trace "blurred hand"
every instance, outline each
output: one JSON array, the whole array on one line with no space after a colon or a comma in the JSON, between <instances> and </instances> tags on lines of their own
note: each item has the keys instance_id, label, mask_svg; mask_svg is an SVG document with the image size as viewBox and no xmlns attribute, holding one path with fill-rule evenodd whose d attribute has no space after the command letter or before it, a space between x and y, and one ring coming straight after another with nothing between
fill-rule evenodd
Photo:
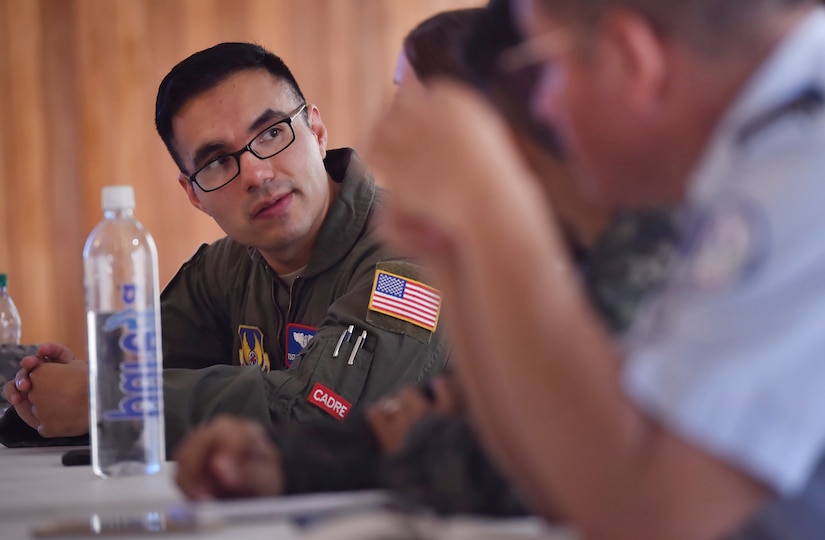
<instances>
[{"instance_id":1,"label":"blurred hand","mask_svg":"<svg viewBox=\"0 0 825 540\"><path fill-rule=\"evenodd\" d=\"M14 408L20 418L32 428L37 429L40 423L32 412L32 406L28 399L27 394L18 390L16 386L16 379L4 383L3 388L3 396ZM18 372L18 378L21 372Z\"/></svg>"},{"instance_id":2,"label":"blurred hand","mask_svg":"<svg viewBox=\"0 0 825 540\"><path fill-rule=\"evenodd\" d=\"M23 421L35 429L44 437L76 436L88 433L88 364L84 361L76 358L70 349L55 343L45 343L39 347L37 355L27 356L20 361L21 368L13 381L9 381L4 387L6 397Z\"/></svg>"},{"instance_id":3,"label":"blurred hand","mask_svg":"<svg viewBox=\"0 0 825 540\"><path fill-rule=\"evenodd\" d=\"M39 426L39 420L35 417L31 411L31 404L28 400L27 394L18 390L16 386L16 378L5 383L2 390L4 398L14 407L19 417L28 425L35 429ZM19 371L17 376L20 376Z\"/></svg>"},{"instance_id":4,"label":"blurred hand","mask_svg":"<svg viewBox=\"0 0 825 540\"><path fill-rule=\"evenodd\" d=\"M389 111L379 123L374 133L371 148L366 154L367 161L378 178L389 187L390 196L383 213L386 226L380 229L385 238L397 247L425 257L430 264L440 264L451 251L449 247L454 238L465 238L462 233L473 221L466 218L488 208L500 210L498 202L503 184L517 183L531 177L516 147L511 133L503 119L472 89L451 82L437 82L417 90L398 95Z\"/></svg>"},{"instance_id":5,"label":"blurred hand","mask_svg":"<svg viewBox=\"0 0 825 540\"><path fill-rule=\"evenodd\" d=\"M392 453L397 451L401 448L411 429L420 420L430 414L453 414L460 411L460 399L451 377L442 376L435 379L431 384L432 396L428 396L420 389L416 387L405 387L395 395L389 396L381 400L367 410L367 419L384 453Z\"/></svg>"},{"instance_id":6,"label":"blurred hand","mask_svg":"<svg viewBox=\"0 0 825 540\"><path fill-rule=\"evenodd\" d=\"M175 452L177 467L176 483L188 498L195 500L258 496L269 496L282 494L284 489L284 476L281 469L280 454L263 427L258 422L226 416L220 416L207 425L192 432L178 447Z\"/></svg>"}]
</instances>

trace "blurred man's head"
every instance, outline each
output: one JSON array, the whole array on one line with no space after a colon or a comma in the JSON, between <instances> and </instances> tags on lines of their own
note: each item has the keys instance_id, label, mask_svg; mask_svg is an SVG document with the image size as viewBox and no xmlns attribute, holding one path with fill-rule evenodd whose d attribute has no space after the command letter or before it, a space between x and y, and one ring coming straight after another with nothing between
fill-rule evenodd
<instances>
[{"instance_id":1,"label":"blurred man's head","mask_svg":"<svg viewBox=\"0 0 825 540\"><path fill-rule=\"evenodd\" d=\"M396 83L401 82L404 67L409 68L412 75L421 82L425 83L438 78L448 78L469 82L471 77L465 56L465 49L467 42L477 26L486 15L485 9L481 7L452 10L440 12L422 21L405 36L399 60L399 68L396 72Z\"/></svg>"},{"instance_id":2,"label":"blurred man's head","mask_svg":"<svg viewBox=\"0 0 825 540\"><path fill-rule=\"evenodd\" d=\"M563 148L576 166L578 178L589 194L626 207L676 203L684 197L688 178L719 119L749 77L785 32L815 0L511 0L515 19L527 42L521 49L525 63L540 66L541 74L531 100L536 118L555 127Z\"/></svg>"},{"instance_id":3,"label":"blurred man's head","mask_svg":"<svg viewBox=\"0 0 825 540\"><path fill-rule=\"evenodd\" d=\"M513 138L541 184L572 243L578 245L590 245L603 229L609 216L609 211L596 205L586 203L577 192L577 188L563 169L554 135L550 127L533 119L529 105L530 92L539 72L535 66L514 73L504 72L496 66L502 54L522 41L512 20L508 3L496 0L485 8L472 8L444 11L427 18L410 31L405 38L394 80L402 93L408 88L416 91L438 79L449 79L473 85L483 92L498 109L512 129Z\"/></svg>"},{"instance_id":4,"label":"blurred man's head","mask_svg":"<svg viewBox=\"0 0 825 540\"><path fill-rule=\"evenodd\" d=\"M538 66L527 64L514 68L504 65L503 58L524 40L516 25L511 11L510 0L491 0L485 10L484 16L479 20L473 33L469 36L464 53L469 74L476 86L483 91L509 121L539 146L554 154L561 156L562 152L552 127L546 123L537 121L530 109L530 95L538 79L539 71Z\"/></svg>"}]
</instances>

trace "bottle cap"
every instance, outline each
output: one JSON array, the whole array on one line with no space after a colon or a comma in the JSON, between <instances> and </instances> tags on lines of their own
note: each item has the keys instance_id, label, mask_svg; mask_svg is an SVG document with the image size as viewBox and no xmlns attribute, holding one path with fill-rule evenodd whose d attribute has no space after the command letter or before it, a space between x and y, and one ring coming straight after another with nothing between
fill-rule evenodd
<instances>
[{"instance_id":1,"label":"bottle cap","mask_svg":"<svg viewBox=\"0 0 825 540\"><path fill-rule=\"evenodd\" d=\"M6 287L7 285L7 274L3 273L0 273L0 288Z\"/></svg>"},{"instance_id":2,"label":"bottle cap","mask_svg":"<svg viewBox=\"0 0 825 540\"><path fill-rule=\"evenodd\" d=\"M104 186L102 189L102 210L133 209L135 206L134 191L132 186L128 185L117 185L113 186Z\"/></svg>"}]
</instances>

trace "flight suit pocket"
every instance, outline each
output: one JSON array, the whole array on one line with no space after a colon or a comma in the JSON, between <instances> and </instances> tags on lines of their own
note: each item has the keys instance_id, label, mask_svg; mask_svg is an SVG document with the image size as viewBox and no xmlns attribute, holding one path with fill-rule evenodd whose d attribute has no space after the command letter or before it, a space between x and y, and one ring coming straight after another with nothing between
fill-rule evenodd
<instances>
[{"instance_id":1,"label":"flight suit pocket","mask_svg":"<svg viewBox=\"0 0 825 540\"><path fill-rule=\"evenodd\" d=\"M315 366L306 389L306 401L338 420L342 420L347 417L352 409L358 407L373 360L373 354L369 338L361 338L361 333L353 333L349 341L345 339L338 342L327 340L310 345L296 367L313 357L316 359Z\"/></svg>"}]
</instances>

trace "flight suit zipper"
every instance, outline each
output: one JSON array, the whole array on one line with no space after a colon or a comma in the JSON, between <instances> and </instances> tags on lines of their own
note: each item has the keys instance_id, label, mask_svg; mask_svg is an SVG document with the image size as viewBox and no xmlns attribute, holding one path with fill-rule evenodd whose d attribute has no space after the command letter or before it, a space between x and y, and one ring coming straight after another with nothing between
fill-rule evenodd
<instances>
[{"instance_id":1,"label":"flight suit zipper","mask_svg":"<svg viewBox=\"0 0 825 540\"><path fill-rule=\"evenodd\" d=\"M279 279L276 275L272 280L271 296L272 302L279 316L279 324L277 330L276 337L281 360L280 361L282 368L286 368L285 362L286 354L286 348L287 342L285 334L285 321L291 321L292 317L293 298L297 291L297 286L302 279L302 276L296 277L289 289L287 312L285 317L278 304L277 299L277 291L276 287L279 287Z\"/></svg>"}]
</instances>

